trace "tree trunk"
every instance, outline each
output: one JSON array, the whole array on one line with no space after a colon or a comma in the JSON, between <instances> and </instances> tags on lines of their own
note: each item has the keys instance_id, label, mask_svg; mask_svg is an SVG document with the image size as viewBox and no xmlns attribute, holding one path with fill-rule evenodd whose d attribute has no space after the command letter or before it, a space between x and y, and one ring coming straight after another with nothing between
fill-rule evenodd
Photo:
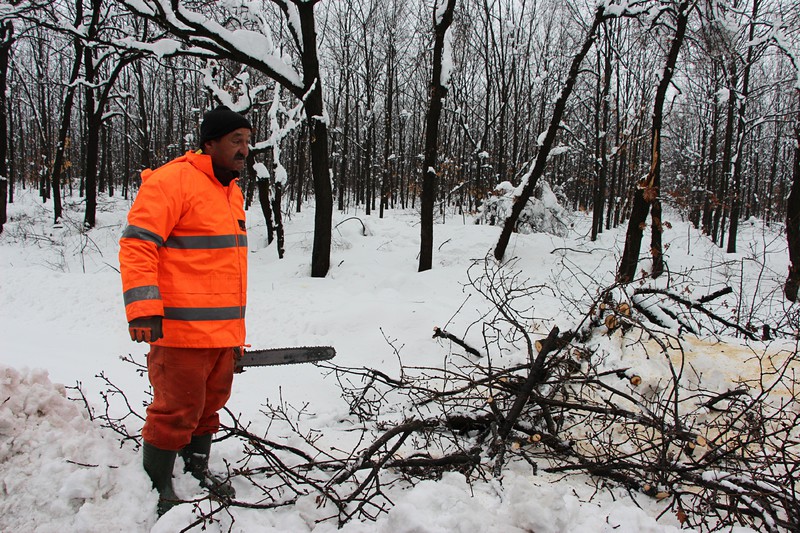
<instances>
[{"instance_id":1,"label":"tree trunk","mask_svg":"<svg viewBox=\"0 0 800 533\"><path fill-rule=\"evenodd\" d=\"M781 151L782 129L782 122L776 125L776 131L772 149L772 158L770 166L766 204L767 208L764 217L768 227L775 220L773 207L774 193L774 187L775 183L778 178L778 165Z\"/></svg>"},{"instance_id":2,"label":"tree trunk","mask_svg":"<svg viewBox=\"0 0 800 533\"><path fill-rule=\"evenodd\" d=\"M717 134L720 112L718 103L715 98L712 103L713 107L712 112L710 128L709 153L709 165L706 184L705 197L702 220L702 227L703 233L709 236L713 235L713 222L715 211L718 208L720 199L716 194L718 175L718 141Z\"/></svg>"},{"instance_id":3,"label":"tree trunk","mask_svg":"<svg viewBox=\"0 0 800 533\"><path fill-rule=\"evenodd\" d=\"M272 211L275 223L276 241L278 256L281 260L284 256L284 231L283 227L281 206L283 191L283 184L280 182L275 182L275 194L272 203Z\"/></svg>"},{"instance_id":4,"label":"tree trunk","mask_svg":"<svg viewBox=\"0 0 800 533\"><path fill-rule=\"evenodd\" d=\"M743 79L738 110L737 133L737 143L734 161L733 160L732 201L727 252L736 253L736 243L740 213L742 192L741 178L744 157L745 119L745 114L749 89L749 81L754 47L751 43L748 47L744 68ZM752 42L755 34L755 22L758 12L760 0L754 0L749 30L749 41Z\"/></svg>"},{"instance_id":5,"label":"tree trunk","mask_svg":"<svg viewBox=\"0 0 800 533\"><path fill-rule=\"evenodd\" d=\"M8 139L7 146L7 155L6 160L2 162L6 164L7 180L7 203L14 203L15 185L15 155L18 149L15 136L8 136L8 132L15 131L14 115L11 113L12 107L12 103L8 102L6 109L0 112L6 114L7 122L6 134ZM25 137L21 136L19 141L20 145L25 146ZM5 196L2 201L2 208L5 209ZM25 150L18 150L23 153ZM20 123L24 122L20 119ZM0 135L4 135L1 131Z\"/></svg>"},{"instance_id":6,"label":"tree trunk","mask_svg":"<svg viewBox=\"0 0 800 533\"><path fill-rule=\"evenodd\" d=\"M511 213L506 220L494 252L494 257L499 261L503 259L512 234L523 209L532 195L538 180L542 176L547 163L547 158L554 142L569 97L577 79L581 63L594 42L597 30L605 18L603 6L597 8L592 25L583 43L582 47L573 59L568 75L554 108L553 114L546 134L538 153L533 167L519 197L515 199Z\"/></svg>"},{"instance_id":7,"label":"tree trunk","mask_svg":"<svg viewBox=\"0 0 800 533\"><path fill-rule=\"evenodd\" d=\"M54 211L54 223L58 223L62 215L62 207L60 186L61 182L61 176L64 164L66 145L69 133L73 105L75 92L78 86L74 84L80 71L82 51L82 46L79 39L75 39L76 58L74 64L70 83L68 84L66 95L62 109L62 116L52 173L51 181Z\"/></svg>"},{"instance_id":8,"label":"tree trunk","mask_svg":"<svg viewBox=\"0 0 800 533\"><path fill-rule=\"evenodd\" d=\"M787 299L792 302L798 302L798 289L800 285L800 109L799 107L795 125L795 137L793 173L791 190L787 202L786 229L789 258L789 272L784 287L784 292ZM800 105L800 90L797 90L798 101Z\"/></svg>"},{"instance_id":9,"label":"tree trunk","mask_svg":"<svg viewBox=\"0 0 800 533\"><path fill-rule=\"evenodd\" d=\"M423 186L421 198L421 237L418 272L426 271L432 269L433 249L433 232L434 210L437 180L436 165L438 153L438 143L439 121L447 88L443 86L441 81L443 52L446 33L452 22L455 4L455 0L446 0L446 6L441 18L437 20L438 3L445 0L437 0L434 4L434 39L432 73L431 84L429 90L429 103L426 119L426 127L423 166Z\"/></svg>"},{"instance_id":10,"label":"tree trunk","mask_svg":"<svg viewBox=\"0 0 800 533\"><path fill-rule=\"evenodd\" d=\"M136 77L138 107L140 123L138 129L140 136L140 147L141 145L140 160L141 168L145 169L152 168L151 153L150 154L151 142L151 136L148 113L148 108L144 83L144 74L142 68L142 62L136 62L134 65L134 70Z\"/></svg>"},{"instance_id":11,"label":"tree trunk","mask_svg":"<svg viewBox=\"0 0 800 533\"><path fill-rule=\"evenodd\" d=\"M81 39L76 37L72 40L75 55L62 110L62 117L58 137L53 165L51 181L54 214L53 218L54 224L58 224L62 216L61 181L61 176L64 165L66 146L70 128L75 93L78 87L76 83L79 76L85 48ZM75 25L80 24L83 17L82 0L77 0L76 9Z\"/></svg>"},{"instance_id":12,"label":"tree trunk","mask_svg":"<svg viewBox=\"0 0 800 533\"><path fill-rule=\"evenodd\" d=\"M659 197L661 157L661 135L664 103L684 37L688 21L690 1L686 0L679 5L676 20L676 32L671 44L663 74L655 95L651 140L651 168L643 183L638 185L635 192L633 208L626 235L626 240L617 276L618 281L626 283L634 279L636 272L644 227L651 204L653 208L652 216L651 251L653 262L651 275L658 278L663 272L661 209Z\"/></svg>"},{"instance_id":13,"label":"tree trunk","mask_svg":"<svg viewBox=\"0 0 800 533\"><path fill-rule=\"evenodd\" d=\"M39 187L39 193L43 204L50 198L49 173L47 170L52 161L50 150L53 144L53 140L51 136L51 131L50 109L48 105L49 97L47 90L49 88L43 83L37 85L38 107L38 114L37 127L39 134L42 154L39 172L40 176ZM38 57L34 58L36 74L40 79L47 79L50 74L47 70L48 64L45 59L47 54L44 48L44 39L38 39L37 45Z\"/></svg>"},{"instance_id":14,"label":"tree trunk","mask_svg":"<svg viewBox=\"0 0 800 533\"><path fill-rule=\"evenodd\" d=\"M724 240L724 220L727 204L728 190L731 179L733 144L736 126L735 101L736 96L735 91L736 65L733 61L729 69L731 73L728 80L729 98L727 104L725 137L723 143L722 170L717 189L718 205L714 215L712 235L712 240L721 247Z\"/></svg>"},{"instance_id":15,"label":"tree trunk","mask_svg":"<svg viewBox=\"0 0 800 533\"><path fill-rule=\"evenodd\" d=\"M256 179L259 202L266 225L267 237L267 243L271 244L274 239L274 229L272 219L272 212L269 191L269 180L262 178L257 180Z\"/></svg>"},{"instance_id":16,"label":"tree trunk","mask_svg":"<svg viewBox=\"0 0 800 533\"><path fill-rule=\"evenodd\" d=\"M596 112L596 150L595 157L596 179L593 202L593 220L591 236L591 241L596 241L598 234L603 232L603 215L607 190L608 163L607 148L609 113L609 106L608 97L610 90L612 71L612 64L611 60L612 54L610 37L606 31L605 50L605 59L603 67L603 83L602 88L599 92L599 100ZM598 84L601 82L598 74Z\"/></svg>"},{"instance_id":17,"label":"tree trunk","mask_svg":"<svg viewBox=\"0 0 800 533\"><path fill-rule=\"evenodd\" d=\"M125 55L117 56L103 54L100 62L95 62L97 51L93 48L84 48L84 68L86 84L85 91L86 135L86 148L84 173L86 182L85 190L86 198L86 209L84 223L85 228L92 228L96 225L98 164L99 162L100 136L104 121L103 112L110 97L113 86L126 65L140 58L141 54L136 52ZM91 15L91 21L87 30L87 38L91 40L96 38L100 22L101 11L103 0L92 0ZM102 73L102 82L95 87L96 79L100 73L101 63L114 59L118 62Z\"/></svg>"},{"instance_id":18,"label":"tree trunk","mask_svg":"<svg viewBox=\"0 0 800 533\"><path fill-rule=\"evenodd\" d=\"M388 206L388 201L391 189L390 178L390 163L392 132L392 127L394 87L393 88L394 76L393 72L394 54L394 45L390 42L387 57L387 89L385 102L384 123L384 136L383 165L381 182L380 187L380 197L379 218L384 218L384 211Z\"/></svg>"},{"instance_id":19,"label":"tree trunk","mask_svg":"<svg viewBox=\"0 0 800 533\"><path fill-rule=\"evenodd\" d=\"M306 117L309 127L309 141L315 200L315 227L312 254L312 277L326 277L330 266L330 256L332 233L333 196L329 170L328 135L327 125L324 119L324 106L317 49L317 39L315 25L313 2L298 2L297 5L302 33L303 45L302 59L304 80L307 95L305 103Z\"/></svg>"},{"instance_id":20,"label":"tree trunk","mask_svg":"<svg viewBox=\"0 0 800 533\"><path fill-rule=\"evenodd\" d=\"M365 119L367 124L366 131L366 136L364 148L364 163L362 169L363 180L365 195L364 199L365 207L365 215L370 216L375 207L374 202L375 196L373 160L375 137L375 119L373 109L372 89L368 87L367 108L368 113Z\"/></svg>"},{"instance_id":21,"label":"tree trunk","mask_svg":"<svg viewBox=\"0 0 800 533\"><path fill-rule=\"evenodd\" d=\"M95 79L94 51L87 47L84 51L85 76L87 83L84 100L87 125L86 152L84 169L86 205L84 223L85 228L93 228L96 224L97 194L97 182L99 151L100 131L102 124L101 115L96 108L95 94L92 85Z\"/></svg>"},{"instance_id":22,"label":"tree trunk","mask_svg":"<svg viewBox=\"0 0 800 533\"><path fill-rule=\"evenodd\" d=\"M297 142L295 162L296 160L295 171L295 212L300 213L302 208L306 170L307 168L305 147L306 139L306 130L311 128L309 123L306 127L300 126Z\"/></svg>"},{"instance_id":23,"label":"tree trunk","mask_svg":"<svg viewBox=\"0 0 800 533\"><path fill-rule=\"evenodd\" d=\"M344 106L344 123L341 136L341 160L338 193L338 208L340 212L344 212L345 208L345 196L348 184L348 159L350 156L349 142L350 130L350 111L349 107L350 97L350 84L349 65L345 65L344 84L345 84L344 93L344 97L342 105ZM347 53L346 59L349 58L349 47Z\"/></svg>"},{"instance_id":24,"label":"tree trunk","mask_svg":"<svg viewBox=\"0 0 800 533\"><path fill-rule=\"evenodd\" d=\"M0 25L0 233L2 233L4 225L7 221L7 208L9 188L9 170L7 165L9 140L8 131L8 105L7 100L8 80L7 76L13 38L13 25L9 20Z\"/></svg>"},{"instance_id":25,"label":"tree trunk","mask_svg":"<svg viewBox=\"0 0 800 533\"><path fill-rule=\"evenodd\" d=\"M104 135L104 156L103 158L104 174L106 181L106 190L109 197L113 197L115 193L114 166L112 163L114 149L111 140L111 124L107 124L103 129Z\"/></svg>"}]
</instances>

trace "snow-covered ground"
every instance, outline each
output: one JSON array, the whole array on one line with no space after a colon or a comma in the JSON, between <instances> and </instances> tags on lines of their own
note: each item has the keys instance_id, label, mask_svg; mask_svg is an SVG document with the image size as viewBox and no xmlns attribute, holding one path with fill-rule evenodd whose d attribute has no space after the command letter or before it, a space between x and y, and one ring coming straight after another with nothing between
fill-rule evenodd
<instances>
[{"instance_id":1,"label":"snow-covered ground","mask_svg":"<svg viewBox=\"0 0 800 533\"><path fill-rule=\"evenodd\" d=\"M91 406L102 411L106 379L121 389L136 411L144 413L148 383L122 355L142 360L145 348L128 340L118 269L117 250L128 204L122 199L103 200L96 229L81 235L79 206L71 205L61 227L52 227L48 204L41 204L33 191L18 191L0 246L0 532L180 531L197 518L193 504L180 505L156 521L156 495L141 467L139 453L108 429L90 420L75 388L77 383ZM481 347L480 321L488 307L467 286L469 266L493 249L500 228L473 224L470 217L451 216L435 228L434 269L416 273L419 238L418 214L388 210L384 220L358 212L334 215L335 231L330 273L324 280L309 277L313 216L311 209L286 220L286 257L279 261L274 244L267 247L263 220L256 205L248 214L250 250L248 341L253 347L334 345L337 365L376 368L393 377L403 365L437 366L451 353L451 344L430 336L437 325ZM628 532L678 531L680 521L651 498L618 490L600 490L585 477L556 478L513 464L497 479L469 482L460 474L389 489L393 507L374 522L350 522L341 529L347 532ZM624 228L604 233L596 243L588 240L589 216L578 214L569 236L514 235L507 253L532 284L548 286L533 302L533 326L544 335L555 325L568 330L587 309L575 308L601 286L611 284L624 239ZM786 311L779 295L788 260L781 232L754 221L743 224L739 254L726 255L682 221L673 219L665 237L667 264L673 273L692 268L697 296L733 284L732 313L752 317L778 316ZM310 364L249 370L236 376L233 395L227 406L257 433L266 431L265 403L305 406L302 427L320 431L323 441L334 447L344 434L349 409L333 376ZM334 510L320 506L312 494L291 506L270 510L235 508L192 530L258 532L335 532ZM749 349L734 339L698 341L689 357L710 388L724 386L748 369L742 365ZM638 354L608 340L607 353L628 365L635 364L645 380L661 371L656 361L637 360ZM224 471L223 459L234 465L243 455L241 443L231 438L212 448L212 467ZM176 469L176 491L186 499L202 495L193 479ZM233 480L241 500L257 496L244 480ZM294 437L276 426L269 438L291 444ZM111 398L112 414L123 414L119 395ZM137 432L142 422L132 419L128 425Z\"/></svg>"}]
</instances>

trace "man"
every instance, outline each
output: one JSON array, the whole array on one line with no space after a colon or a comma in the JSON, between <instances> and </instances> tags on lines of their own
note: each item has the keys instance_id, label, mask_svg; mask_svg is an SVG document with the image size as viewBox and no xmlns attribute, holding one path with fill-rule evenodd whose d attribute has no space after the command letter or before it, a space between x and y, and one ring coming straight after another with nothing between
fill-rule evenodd
<instances>
[{"instance_id":1,"label":"man","mask_svg":"<svg viewBox=\"0 0 800 533\"><path fill-rule=\"evenodd\" d=\"M172 471L178 452L184 458L186 469L217 497L233 498L235 494L229 482L211 474L207 469L212 436L219 428L219 412L230 396L236 351L244 345L247 267L247 243L243 195L235 180L245 164L252 127L246 118L222 105L204 114L200 130L200 150L183 155L157 169L142 171L142 184L128 216L128 224L120 241L120 262L125 306L131 340L150 343L147 365L153 396L142 432L144 468L159 493L159 516L178 503L172 484Z\"/></svg>"}]
</instances>

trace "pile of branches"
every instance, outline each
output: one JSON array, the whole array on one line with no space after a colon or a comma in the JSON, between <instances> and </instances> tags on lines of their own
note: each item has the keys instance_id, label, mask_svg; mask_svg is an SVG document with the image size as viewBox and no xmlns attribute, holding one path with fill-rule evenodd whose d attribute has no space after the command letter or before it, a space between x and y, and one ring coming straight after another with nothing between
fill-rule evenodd
<instances>
[{"instance_id":1,"label":"pile of branches","mask_svg":"<svg viewBox=\"0 0 800 533\"><path fill-rule=\"evenodd\" d=\"M389 488L422 479L437 478L447 471L459 471L472 481L502 476L510 461L528 464L533 474L542 471L564 475L588 475L601 487L624 487L635 497L651 497L683 524L704 531L717 531L740 525L771 532L800 530L800 503L797 480L800 476L800 385L795 374L797 349L771 354L753 352L753 361L761 370L754 378L731 383L725 390L715 390L686 362L686 342L674 331L653 324L621 286L600 290L575 328L565 332L553 326L546 335L533 333L532 300L547 287L526 285L520 271L488 261L477 262L470 274L470 286L489 302L489 313L480 319L482 346L475 346L441 328L433 331L451 347L442 366L402 366L397 378L370 368L348 368L327 363L319 363L339 384L356 424L347 429L351 445L332 447L324 431L303 429L304 411L280 402L263 409L272 426L290 429L295 447L270 439L270 429L257 433L231 413L222 437L242 440L245 458L230 467L230 475L249 481L260 496L254 501L226 501L201 514L199 522L228 507L271 508L292 504L302 497L315 497L319 506L331 506L330 518L343 524L352 519L373 519L392 506ZM624 368L602 347L613 341L664 368L663 376L641 376L633 365Z\"/></svg>"},{"instance_id":2,"label":"pile of branches","mask_svg":"<svg viewBox=\"0 0 800 533\"><path fill-rule=\"evenodd\" d=\"M545 463L547 472L586 473L664 502L664 512L673 512L682 523L704 530L724 529L739 523L765 531L799 530L800 520L797 479L800 451L796 348L770 355L753 353L753 362L762 370L751 379L733 383L725 391L707 388L687 363L684 342L679 336L652 325L618 285L601 291L581 323L573 331L561 332L555 326L545 338L535 339L530 332L532 295L544 287L525 287L519 274L484 263L484 272L471 283L492 305L496 313L484 321L484 347L480 350L445 332L437 331L435 335L449 338L466 352L461 364L438 371L427 368L425 377L407 386L415 407L436 405L442 428L466 431L473 440L460 446L479 446L493 460L492 475L499 475L506 460L522 459L533 465ZM663 362L665 374L646 384L633 368L614 367L603 360L597 337L618 334L629 350ZM524 364L509 366L492 365L500 335L508 346L519 346L528 359ZM633 294L647 294L647 289L638 288ZM702 311L702 301L692 308Z\"/></svg>"}]
</instances>

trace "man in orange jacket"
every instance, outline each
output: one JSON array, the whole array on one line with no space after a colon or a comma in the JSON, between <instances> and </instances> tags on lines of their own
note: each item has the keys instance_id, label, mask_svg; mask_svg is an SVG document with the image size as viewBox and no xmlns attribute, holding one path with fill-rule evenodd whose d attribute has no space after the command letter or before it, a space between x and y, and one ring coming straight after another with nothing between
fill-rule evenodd
<instances>
[{"instance_id":1,"label":"man in orange jacket","mask_svg":"<svg viewBox=\"0 0 800 533\"><path fill-rule=\"evenodd\" d=\"M177 454L182 455L186 469L217 497L233 498L235 494L229 482L208 472L208 462L212 436L219 428L218 412L230 397L236 351L244 345L247 272L247 242L243 195L236 182L247 158L252 127L246 118L222 105L204 114L200 130L200 150L183 155L157 169L142 171L142 185L128 215L128 224L120 241L120 262L124 299L131 340L150 343L147 365L153 396L143 429L143 465L159 494L159 516L178 503L172 484L172 472Z\"/></svg>"}]
</instances>

